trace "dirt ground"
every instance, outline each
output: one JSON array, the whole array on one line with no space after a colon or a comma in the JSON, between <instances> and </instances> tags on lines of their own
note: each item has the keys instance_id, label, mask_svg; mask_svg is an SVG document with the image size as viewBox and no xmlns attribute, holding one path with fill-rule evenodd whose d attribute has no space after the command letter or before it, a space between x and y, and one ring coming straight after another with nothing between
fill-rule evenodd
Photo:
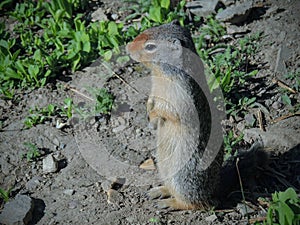
<instances>
[{"instance_id":1,"label":"dirt ground","mask_svg":"<svg viewBox=\"0 0 300 225\"><path fill-rule=\"evenodd\" d=\"M23 194L30 196L34 201L33 220L28 224L181 224L247 224L246 217L234 206L227 210L211 212L162 210L154 207L154 201L147 199L146 193L153 186L160 184L156 170L143 170L138 167L148 158L155 158L155 133L148 126L145 104L149 87L149 71L137 64L104 64L98 61L85 69L40 89L18 94L16 103L0 100L1 121L3 120L3 129L0 133L0 186L5 189L13 186L12 195ZM296 71L300 65L300 1L296 0L277 1L271 0L263 3L266 5L260 16L241 26L245 30L250 29L250 33L263 32L263 36L259 42L260 50L254 58L259 74L252 80L253 84L252 94L258 98L257 102L267 109L266 124L267 130L275 130L274 137L281 143L274 147L271 139L268 147L274 156L273 169L282 173L287 172L290 176L278 185L274 185L266 192L284 188L287 183L299 190L300 186L299 148L300 122L299 117L292 117L271 125L272 120L288 114L290 109L282 102L280 88L272 80L277 79L292 85L284 76L288 71ZM23 122L31 108L63 103L65 97L72 97L75 105L88 107L92 105L89 100L71 89L66 89L65 84L88 96L91 88L107 87L115 97L115 106L110 119L99 118L90 111L84 118L76 111L63 129L56 129L55 122L38 125L30 129L23 129ZM22 156L27 150L24 146L24 142L34 143L44 154L38 161L28 162ZM58 171L53 173L43 173L43 159L51 154L58 163ZM250 218L262 217L266 213L253 202L250 207L254 210ZM112 12L118 14L118 7L113 5L115 1L105 1L101 7L112 8ZM141 91L137 93L114 75L110 76L112 70L132 86ZM244 117L238 121L226 121L238 127L243 126ZM299 94L290 94L290 97L299 103ZM110 186L118 178L119 185L111 190ZM284 164L293 160L295 164ZM283 164L288 166L283 172ZM249 129L249 134L254 130Z\"/></svg>"}]
</instances>

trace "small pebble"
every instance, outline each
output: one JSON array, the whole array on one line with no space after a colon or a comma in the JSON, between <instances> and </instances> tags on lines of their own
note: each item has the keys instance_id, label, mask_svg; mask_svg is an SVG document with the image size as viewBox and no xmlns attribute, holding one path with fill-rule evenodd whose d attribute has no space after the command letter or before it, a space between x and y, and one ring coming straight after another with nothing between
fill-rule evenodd
<instances>
[{"instance_id":1,"label":"small pebble","mask_svg":"<svg viewBox=\"0 0 300 225\"><path fill-rule=\"evenodd\" d=\"M49 155L45 158L43 160L43 173L53 173L57 171L58 169L58 164L54 157L51 154Z\"/></svg>"},{"instance_id":2,"label":"small pebble","mask_svg":"<svg viewBox=\"0 0 300 225\"><path fill-rule=\"evenodd\" d=\"M76 192L72 189L66 189L62 192L66 195L69 195L70 196L74 194Z\"/></svg>"}]
</instances>

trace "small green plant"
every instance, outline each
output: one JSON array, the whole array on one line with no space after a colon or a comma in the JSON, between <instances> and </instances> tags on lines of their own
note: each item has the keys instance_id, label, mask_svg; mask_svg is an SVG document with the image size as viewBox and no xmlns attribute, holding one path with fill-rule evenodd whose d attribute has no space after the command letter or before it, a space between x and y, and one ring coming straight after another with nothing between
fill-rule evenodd
<instances>
[{"instance_id":1,"label":"small green plant","mask_svg":"<svg viewBox=\"0 0 300 225\"><path fill-rule=\"evenodd\" d=\"M110 94L107 90L102 88L102 89L98 90L100 91L96 94L96 100L95 111L96 113L105 114L110 114L111 111L113 107L114 98L112 94Z\"/></svg>"},{"instance_id":2,"label":"small green plant","mask_svg":"<svg viewBox=\"0 0 300 225\"><path fill-rule=\"evenodd\" d=\"M69 120L72 116L73 102L74 101L70 98L66 98L64 101L64 103L65 105L61 108L62 112L62 114L65 114Z\"/></svg>"},{"instance_id":3,"label":"small green plant","mask_svg":"<svg viewBox=\"0 0 300 225\"><path fill-rule=\"evenodd\" d=\"M236 41L231 41L229 45L226 40L222 37L226 34L226 30L214 17L210 16L205 21L205 25L199 28L196 33L201 35L194 36L194 40L197 51L200 57L206 65L206 73L210 90L212 91L219 87L223 91L227 112L227 114L236 115L245 111L247 107L251 107L256 99L255 97L244 97L237 94L236 90L246 87L248 78L252 77L257 74L258 70L253 70L249 64L250 58L258 50L257 41L260 37L260 32L250 36L246 36Z\"/></svg>"},{"instance_id":4,"label":"small green plant","mask_svg":"<svg viewBox=\"0 0 300 225\"><path fill-rule=\"evenodd\" d=\"M27 162L36 160L37 158L41 156L41 152L40 154L39 150L36 145L33 144L28 142L25 142L24 145L27 149L28 150L26 154L26 156Z\"/></svg>"},{"instance_id":5,"label":"small green plant","mask_svg":"<svg viewBox=\"0 0 300 225\"><path fill-rule=\"evenodd\" d=\"M41 124L45 122L46 120L50 119L51 116L54 116L57 110L57 108L55 105L51 104L50 103L47 107L40 109L36 108L34 109L30 109L30 115L25 118L24 122L25 128L30 128L37 125L37 124Z\"/></svg>"},{"instance_id":6,"label":"small green plant","mask_svg":"<svg viewBox=\"0 0 300 225\"><path fill-rule=\"evenodd\" d=\"M7 189L9 190L5 190L1 188L0 189L0 198L3 199L4 202L8 202L9 200L10 194L12 190L12 188Z\"/></svg>"},{"instance_id":7,"label":"small green plant","mask_svg":"<svg viewBox=\"0 0 300 225\"><path fill-rule=\"evenodd\" d=\"M40 108L30 109L30 115L27 116L24 121L25 128L29 129L36 125L45 123L47 121L52 121L52 120L54 116L65 117L68 119L72 118L73 102L71 98L66 98L64 101L64 105L60 107L56 105L52 104L50 104L44 108Z\"/></svg>"},{"instance_id":8,"label":"small green plant","mask_svg":"<svg viewBox=\"0 0 300 225\"><path fill-rule=\"evenodd\" d=\"M231 155L232 157L234 146L235 146L243 140L243 134L241 134L238 136L237 137L235 136L233 131L231 130L230 130L227 135L224 136L224 145L225 153L224 158L225 162Z\"/></svg>"},{"instance_id":9,"label":"small green plant","mask_svg":"<svg viewBox=\"0 0 300 225\"><path fill-rule=\"evenodd\" d=\"M290 80L290 81L292 84L292 88L296 90L298 93L300 90L300 69L299 71L287 73L284 77L286 78L284 79Z\"/></svg>"},{"instance_id":10,"label":"small green plant","mask_svg":"<svg viewBox=\"0 0 300 225\"><path fill-rule=\"evenodd\" d=\"M300 199L296 192L293 188L288 188L286 191L282 192L276 192L272 194L272 200L269 207L267 215L267 221L266 221L268 225L296 225L300 224Z\"/></svg>"},{"instance_id":11,"label":"small green plant","mask_svg":"<svg viewBox=\"0 0 300 225\"><path fill-rule=\"evenodd\" d=\"M153 217L149 219L149 222L152 223L159 223L160 219L159 221L159 218L157 218Z\"/></svg>"}]
</instances>

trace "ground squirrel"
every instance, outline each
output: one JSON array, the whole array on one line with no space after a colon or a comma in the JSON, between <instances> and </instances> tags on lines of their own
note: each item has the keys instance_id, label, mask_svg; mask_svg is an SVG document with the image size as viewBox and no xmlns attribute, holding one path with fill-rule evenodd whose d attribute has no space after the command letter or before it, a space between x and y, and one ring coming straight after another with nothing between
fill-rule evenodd
<instances>
[{"instance_id":1,"label":"ground squirrel","mask_svg":"<svg viewBox=\"0 0 300 225\"><path fill-rule=\"evenodd\" d=\"M146 65L152 72L152 81L151 92L147 104L147 110L150 122L157 127L157 163L160 176L164 182L164 186L160 186L150 190L149 195L153 198L162 198L157 203L158 207L165 208L169 207L175 209L207 209L217 204L216 194L220 178L219 174L222 165L223 157L223 152L219 150L216 155L212 154L210 164L205 166L203 159L204 153L211 131L211 122L212 118L211 114L210 105L205 94L208 90L203 68L203 66L197 54L189 31L179 25L178 20L171 23L148 29L135 38L132 42L127 45L127 51L133 59ZM198 64L192 62L196 54ZM202 83L199 87L199 79Z\"/></svg>"}]
</instances>

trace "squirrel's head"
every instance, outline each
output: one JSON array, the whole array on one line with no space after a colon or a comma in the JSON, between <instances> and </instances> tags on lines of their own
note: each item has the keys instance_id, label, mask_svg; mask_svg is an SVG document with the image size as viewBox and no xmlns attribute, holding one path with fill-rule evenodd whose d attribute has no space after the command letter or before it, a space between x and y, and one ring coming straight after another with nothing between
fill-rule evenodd
<instances>
[{"instance_id":1,"label":"squirrel's head","mask_svg":"<svg viewBox=\"0 0 300 225\"><path fill-rule=\"evenodd\" d=\"M179 22L176 20L170 23L148 29L139 35L130 43L126 47L127 51L134 60L141 62L147 65L155 63L166 63L170 64L177 65L181 63L182 55L184 49L191 51L195 53L195 48L189 31L179 25Z\"/></svg>"}]
</instances>

